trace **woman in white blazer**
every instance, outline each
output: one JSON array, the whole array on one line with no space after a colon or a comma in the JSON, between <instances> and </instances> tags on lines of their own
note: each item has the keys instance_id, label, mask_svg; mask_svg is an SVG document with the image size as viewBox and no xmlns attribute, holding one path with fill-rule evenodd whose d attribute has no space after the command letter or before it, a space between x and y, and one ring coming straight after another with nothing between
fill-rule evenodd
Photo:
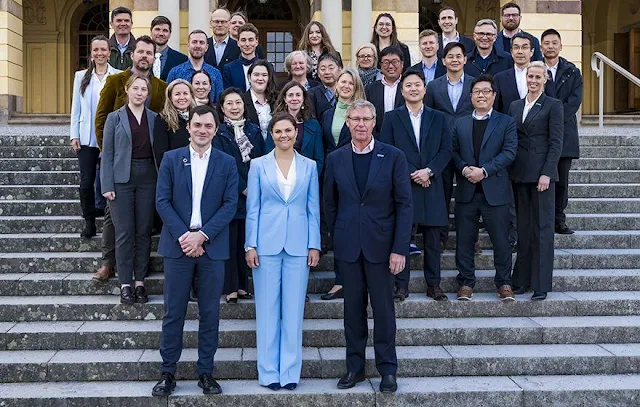
<instances>
[{"instance_id":1,"label":"woman in white blazer","mask_svg":"<svg viewBox=\"0 0 640 407\"><path fill-rule=\"evenodd\" d=\"M296 119L286 111L275 114L270 124L270 132L275 145L274 150L264 156L252 160L248 177L245 248L247 264L253 271L256 310L257 366L260 384L275 391L283 387L289 390L295 389L300 379L302 360L302 327L309 268L317 266L320 255L319 202L318 176L316 163L296 152L294 146L298 132Z\"/></svg>"},{"instance_id":2,"label":"woman in white blazer","mask_svg":"<svg viewBox=\"0 0 640 407\"><path fill-rule=\"evenodd\" d=\"M90 238L96 235L95 217L96 219L94 184L96 177L96 171L100 153L96 139L94 121L100 94L108 76L120 72L108 64L110 49L109 40L104 36L100 35L93 38L90 43L91 53L88 69L75 72L72 101L70 135L72 148L76 153L78 158L80 171L80 185L79 192L82 215L85 220L85 226L81 234L82 238Z\"/></svg>"}]
</instances>

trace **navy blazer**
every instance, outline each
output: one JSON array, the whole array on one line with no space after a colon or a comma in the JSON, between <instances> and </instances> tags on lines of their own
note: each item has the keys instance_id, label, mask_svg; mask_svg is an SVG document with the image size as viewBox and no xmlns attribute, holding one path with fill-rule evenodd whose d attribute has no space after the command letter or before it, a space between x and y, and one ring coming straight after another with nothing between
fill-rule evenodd
<instances>
[{"instance_id":1,"label":"navy blazer","mask_svg":"<svg viewBox=\"0 0 640 407\"><path fill-rule=\"evenodd\" d=\"M389 263L390 253L408 256L412 222L412 200L409 173L405 156L401 151L394 147L376 140L374 146L369 174L364 192L361 194L358 188L353 167L353 151L350 143L332 152L327 158L327 165L323 186L323 202L328 230L333 237L335 259L355 263L362 253L366 260L372 263Z\"/></svg>"},{"instance_id":2,"label":"navy blazer","mask_svg":"<svg viewBox=\"0 0 640 407\"><path fill-rule=\"evenodd\" d=\"M520 183L538 183L540 175L549 176L552 182L558 182L558 173L557 168L562 149L563 137L563 113L562 102L543 93L531 109L523 123L522 118L526 98L515 101L510 105L509 115L516 120L518 139L518 146L515 159L509 171L511 180Z\"/></svg>"},{"instance_id":3,"label":"navy blazer","mask_svg":"<svg viewBox=\"0 0 640 407\"><path fill-rule=\"evenodd\" d=\"M446 69L443 64L441 58L440 60L439 56L436 62L436 67L435 71L434 80L446 74ZM412 68L409 69L416 71L422 72L424 73L423 65L423 61L421 61L410 67Z\"/></svg>"},{"instance_id":4,"label":"navy blazer","mask_svg":"<svg viewBox=\"0 0 640 407\"><path fill-rule=\"evenodd\" d=\"M309 119L304 122L304 134L300 154L307 158L314 160L317 165L317 170L318 174L321 174L324 166L324 158L325 160L322 138L322 130L319 122L315 119ZM274 142L272 136L267 136L265 144L265 154L271 151L275 148Z\"/></svg>"},{"instance_id":5,"label":"navy blazer","mask_svg":"<svg viewBox=\"0 0 640 407\"><path fill-rule=\"evenodd\" d=\"M382 127L385 115L384 108L384 86L380 80L377 80L366 87L365 91L367 100L373 104L376 110L376 120L375 131L379 134ZM404 99L402 95L400 83L398 83L395 99L394 108L402 107L405 103Z\"/></svg>"},{"instance_id":6,"label":"navy blazer","mask_svg":"<svg viewBox=\"0 0 640 407\"><path fill-rule=\"evenodd\" d=\"M448 85L446 76L441 77L434 80L428 84L424 101L427 106L433 109L443 112L446 118L448 128L451 129L456 119L471 114L474 108L471 102L471 87L474 77L465 74L463 77L463 89L455 111L454 110L448 92Z\"/></svg>"},{"instance_id":7,"label":"navy blazer","mask_svg":"<svg viewBox=\"0 0 640 407\"><path fill-rule=\"evenodd\" d=\"M159 171L156 189L156 208L163 222L163 226L157 253L165 257L178 258L185 256L177 240L189 230L192 211L192 191L191 156L189 146L165 152ZM238 174L235 161L232 157L212 147L202 193L201 217L203 226L199 229L209 237L203 246L207 256L212 260L225 260L229 258L229 224L236 214L238 195Z\"/></svg>"},{"instance_id":8,"label":"navy blazer","mask_svg":"<svg viewBox=\"0 0 640 407\"><path fill-rule=\"evenodd\" d=\"M227 44L219 65L217 63L213 42L213 38L209 37L207 41L208 49L205 55L205 62L216 68L222 73L226 64L239 58L241 54L237 41L229 37ZM259 44L256 49L256 56L260 59L266 59L266 55L262 46Z\"/></svg>"},{"instance_id":9,"label":"navy blazer","mask_svg":"<svg viewBox=\"0 0 640 407\"><path fill-rule=\"evenodd\" d=\"M222 72L223 84L224 88L235 87L239 89L244 92L249 89L248 80L244 72L243 64L240 58L237 59L226 64Z\"/></svg>"},{"instance_id":10,"label":"navy blazer","mask_svg":"<svg viewBox=\"0 0 640 407\"><path fill-rule=\"evenodd\" d=\"M417 144L407 106L403 106L387 113L386 119L379 137L381 141L392 145L401 150L405 155L408 163L409 174L420 169L429 168L434 174L429 187L425 188L414 182L410 182L413 199L413 224L417 224L429 226L446 226L448 222L448 209L445 201L444 184L441 174L451 159L451 130L443 113L424 106L420 126L420 146Z\"/></svg>"},{"instance_id":11,"label":"navy blazer","mask_svg":"<svg viewBox=\"0 0 640 407\"><path fill-rule=\"evenodd\" d=\"M491 55L487 58L491 58L487 66L486 70L483 71L475 60L482 57L477 52L477 48L474 47L467 55L467 62L464 67L465 74L477 77L481 74L488 73L494 76L500 72L504 71L513 67L514 63L510 54L502 51L497 51L495 47L493 49Z\"/></svg>"},{"instance_id":12,"label":"navy blazer","mask_svg":"<svg viewBox=\"0 0 640 407\"><path fill-rule=\"evenodd\" d=\"M332 108L333 104L329 101L325 95L325 91L326 87L322 85L314 87L308 91L312 105L314 109L314 113L315 117L319 120L323 117L324 112ZM334 96L334 102L335 100L335 94Z\"/></svg>"},{"instance_id":13,"label":"navy blazer","mask_svg":"<svg viewBox=\"0 0 640 407\"><path fill-rule=\"evenodd\" d=\"M478 166L485 169L488 176L481 183L485 197L489 205L494 206L510 204L513 196L511 184L508 174L508 168L514 160L518 143L517 139L516 124L513 118L505 114L500 113L494 110L491 115L482 139L479 155L479 165L476 165L473 135L473 115L468 115L456 121L452 134L453 156L458 172L456 193L455 197L456 202L467 203L472 200L477 186L460 174L466 166Z\"/></svg>"},{"instance_id":14,"label":"navy blazer","mask_svg":"<svg viewBox=\"0 0 640 407\"><path fill-rule=\"evenodd\" d=\"M524 31L520 31L524 34L530 37L533 43L533 50L534 52L531 58L531 61L543 61L543 56L541 52L540 43L537 37L531 34ZM503 45L504 35L504 30L500 30L497 35L494 45L495 49L502 52L509 53L510 55L511 49L504 49L504 43Z\"/></svg>"},{"instance_id":15,"label":"navy blazer","mask_svg":"<svg viewBox=\"0 0 640 407\"><path fill-rule=\"evenodd\" d=\"M496 97L494 103L494 109L502 113L507 114L512 102L516 100L521 99L519 94L515 77L515 68L511 68L499 73L493 77L496 87Z\"/></svg>"},{"instance_id":16,"label":"navy blazer","mask_svg":"<svg viewBox=\"0 0 640 407\"><path fill-rule=\"evenodd\" d=\"M233 157L235 160L238 172L238 199L237 210L235 218L242 219L246 216L246 196L242 193L247 187L248 174L251 161L247 162L243 162L240 150L235 140L235 134L233 128L222 122L212 142L213 147ZM245 121L244 132L253 146L250 155L251 160L264 155L264 142L259 126L254 124L249 121Z\"/></svg>"},{"instance_id":17,"label":"navy blazer","mask_svg":"<svg viewBox=\"0 0 640 407\"><path fill-rule=\"evenodd\" d=\"M188 60L188 57L184 54L171 48L168 49L167 58L164 68L162 69L160 79L166 82L168 75L172 68L185 62Z\"/></svg>"},{"instance_id":18,"label":"navy blazer","mask_svg":"<svg viewBox=\"0 0 640 407\"><path fill-rule=\"evenodd\" d=\"M468 53L475 47L475 43L473 39L468 37L463 36L458 33L459 37L459 41L464 47L465 52ZM438 39L439 47L437 55L439 59L443 57L444 45L443 41L442 34L438 34Z\"/></svg>"},{"instance_id":19,"label":"navy blazer","mask_svg":"<svg viewBox=\"0 0 640 407\"><path fill-rule=\"evenodd\" d=\"M347 144L351 141L351 135L350 130L345 122L342 127L337 144L335 142L331 129L336 108L332 106L329 110L325 111L322 117L322 128L325 151L325 156L337 149Z\"/></svg>"}]
</instances>

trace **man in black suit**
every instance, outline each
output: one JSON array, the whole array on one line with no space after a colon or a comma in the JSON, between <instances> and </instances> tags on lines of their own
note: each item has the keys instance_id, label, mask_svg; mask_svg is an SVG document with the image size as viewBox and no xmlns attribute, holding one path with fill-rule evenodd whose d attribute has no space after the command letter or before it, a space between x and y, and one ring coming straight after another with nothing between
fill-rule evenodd
<instances>
[{"instance_id":1,"label":"man in black suit","mask_svg":"<svg viewBox=\"0 0 640 407\"><path fill-rule=\"evenodd\" d=\"M511 183L508 177L508 168L515 158L517 143L516 123L512 117L499 113L492 108L496 94L492 76L485 74L473 80L471 95L474 110L471 114L456 121L453 130L453 157L458 171L455 209L457 242L456 249L456 263L459 273L457 279L460 287L457 296L458 300L471 300L476 280L475 276L474 245L478 235L479 218L482 216L485 229L488 231L494 251L495 283L500 301L513 301L514 297L511 285L511 264L512 259L509 241L509 211L513 198Z\"/></svg>"},{"instance_id":2,"label":"man in black suit","mask_svg":"<svg viewBox=\"0 0 640 407\"><path fill-rule=\"evenodd\" d=\"M482 19L477 22L474 29L474 37L475 45L471 51L467 54L467 62L465 66L465 72L471 76L476 77L483 73L487 73L494 75L512 67L513 61L510 55L506 52L497 50L495 46L497 31L497 25L492 19Z\"/></svg>"},{"instance_id":3,"label":"man in black suit","mask_svg":"<svg viewBox=\"0 0 640 407\"><path fill-rule=\"evenodd\" d=\"M383 78L372 83L366 87L365 91L367 100L373 104L376 110L376 116L375 131L379 133L383 123L385 113L403 105L404 101L399 86L400 79L403 72L403 62L404 58L403 53L400 49L392 47L386 47L381 51L380 56L381 69Z\"/></svg>"},{"instance_id":4,"label":"man in black suit","mask_svg":"<svg viewBox=\"0 0 640 407\"><path fill-rule=\"evenodd\" d=\"M309 89L309 92L314 109L314 113L316 118L321 122L324 112L335 106L337 98L335 94L338 76L343 67L340 59L335 55L331 53L326 53L321 55L318 60L317 69L318 77L322 84L313 88Z\"/></svg>"},{"instance_id":5,"label":"man in black suit","mask_svg":"<svg viewBox=\"0 0 640 407\"><path fill-rule=\"evenodd\" d=\"M555 232L561 234L571 234L575 232L566 225L566 216L564 212L568 203L568 193L569 173L572 159L579 159L579 140L576 114L581 104L583 96L583 80L580 71L574 64L559 56L562 49L561 35L554 29L549 29L544 31L541 37L544 59L550 78L546 85L545 93L558 99L563 103L564 115L564 132L562 152L558 164L558 180L556 184L555 209Z\"/></svg>"},{"instance_id":6,"label":"man in black suit","mask_svg":"<svg viewBox=\"0 0 640 407\"><path fill-rule=\"evenodd\" d=\"M225 64L238 59L240 55L240 50L236 40L232 39L229 35L230 21L231 16L228 10L224 8L218 8L211 13L210 23L213 35L207 39L208 47L205 57L205 62L223 72Z\"/></svg>"},{"instance_id":7,"label":"man in black suit","mask_svg":"<svg viewBox=\"0 0 640 407\"><path fill-rule=\"evenodd\" d=\"M166 16L156 16L151 23L151 37L156 46L155 58L152 70L154 76L166 82L169 73L172 68L189 60L187 56L175 50L167 45L172 33L172 23Z\"/></svg>"},{"instance_id":8,"label":"man in black suit","mask_svg":"<svg viewBox=\"0 0 640 407\"><path fill-rule=\"evenodd\" d=\"M497 94L495 99L494 108L501 113L508 113L511 103L516 100L524 98L528 92L526 80L526 69L530 62L531 57L533 53L531 38L521 33L517 33L512 39L511 44L511 55L514 61L514 65L509 69L499 73L494 76Z\"/></svg>"},{"instance_id":9,"label":"man in black suit","mask_svg":"<svg viewBox=\"0 0 640 407\"><path fill-rule=\"evenodd\" d=\"M439 10L438 19L438 23L442 31L438 38L439 44L438 56L442 58L444 49L449 43L454 42L461 43L468 52L475 46L473 39L461 35L457 30L458 19L455 10L450 7L446 6Z\"/></svg>"},{"instance_id":10,"label":"man in black suit","mask_svg":"<svg viewBox=\"0 0 640 407\"><path fill-rule=\"evenodd\" d=\"M544 300L551 289L554 257L555 184L558 180L558 161L562 152L563 136L563 109L561 101L545 95L543 91L547 80L546 66L540 61L533 61L527 69L527 79L528 93L526 98L512 102L509 113L516 121L518 136L518 146L515 159L509 171L513 184L516 207L518 236L517 259L513 274L514 294L524 294L530 286L534 292L531 300Z\"/></svg>"},{"instance_id":11,"label":"man in black suit","mask_svg":"<svg viewBox=\"0 0 640 407\"><path fill-rule=\"evenodd\" d=\"M425 85L427 85L433 80L444 75L446 71L439 55L438 35L435 31L427 29L422 31L419 35L419 45L422 56L422 60L418 63L412 66L411 69L422 71L425 77Z\"/></svg>"},{"instance_id":12,"label":"man in black suit","mask_svg":"<svg viewBox=\"0 0 640 407\"><path fill-rule=\"evenodd\" d=\"M426 295L437 301L446 301L447 297L440 288L441 275L440 270L441 249L440 244L440 230L448 224L448 212L444 197L444 189L441 175L451 158L451 132L444 113L425 107L423 101L425 94L424 77L421 71L409 70L403 74L400 85L406 105L388 112L379 139L400 149L407 158L411 180L411 190L413 198L413 224L417 225L417 231L423 235L424 245L424 276L427 286ZM408 295L410 271L408 266L397 278L395 298L402 302Z\"/></svg>"},{"instance_id":13,"label":"man in black suit","mask_svg":"<svg viewBox=\"0 0 640 407\"><path fill-rule=\"evenodd\" d=\"M347 122L352 135L352 142L328 154L323 188L324 194L324 208L328 226L334 240L334 255L344 276L344 316L347 374L338 381L338 389L351 388L365 379L365 351L368 337L367 314L368 296L372 304L374 324L374 344L376 367L382 377L380 392L395 392L397 388L396 380L397 360L395 345L395 334L396 330L394 306L392 297L393 277L404 269L408 252L412 218L412 202L409 172L404 154L396 148L374 139L372 134L376 119L376 110L370 102L357 99L347 110Z\"/></svg>"},{"instance_id":14,"label":"man in black suit","mask_svg":"<svg viewBox=\"0 0 640 407\"><path fill-rule=\"evenodd\" d=\"M460 43L451 42L445 46L443 61L447 71L446 75L436 79L427 85L425 104L429 107L440 111L445 114L448 129L452 129L456 119L470 114L473 109L470 96L471 84L474 78L464 73L464 68L466 61L464 45ZM444 189L444 198L447 210L449 212L451 199L453 192L453 180L456 169L452 159L442 172L442 181ZM444 250L448 239L449 228L448 223L441 229L440 236L441 250Z\"/></svg>"}]
</instances>

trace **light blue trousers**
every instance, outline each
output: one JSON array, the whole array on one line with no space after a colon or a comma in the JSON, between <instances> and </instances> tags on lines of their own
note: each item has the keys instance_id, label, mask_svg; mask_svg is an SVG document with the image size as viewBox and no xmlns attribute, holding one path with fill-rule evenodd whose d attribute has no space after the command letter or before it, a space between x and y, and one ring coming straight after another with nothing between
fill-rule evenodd
<instances>
[{"instance_id":1,"label":"light blue trousers","mask_svg":"<svg viewBox=\"0 0 640 407\"><path fill-rule=\"evenodd\" d=\"M253 270L253 275L256 311L257 365L259 384L265 386L272 383L279 383L283 385L290 383L299 383L302 365L302 328L309 269L307 262L307 256L290 256L283 250L280 254L272 256L259 255L259 267Z\"/></svg>"}]
</instances>

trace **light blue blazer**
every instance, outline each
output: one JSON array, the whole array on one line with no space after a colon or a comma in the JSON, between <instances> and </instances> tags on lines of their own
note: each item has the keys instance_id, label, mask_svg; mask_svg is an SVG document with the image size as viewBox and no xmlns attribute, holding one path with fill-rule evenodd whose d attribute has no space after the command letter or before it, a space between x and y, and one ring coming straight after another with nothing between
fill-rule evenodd
<instances>
[{"instance_id":1,"label":"light blue blazer","mask_svg":"<svg viewBox=\"0 0 640 407\"><path fill-rule=\"evenodd\" d=\"M288 200L284 199L278 184L276 163L274 150L263 156L252 160L248 178L245 250L249 247L256 248L258 255L278 255L283 249L289 256L307 256L309 249L320 249L319 189L317 167L316 163L296 152L296 184Z\"/></svg>"}]
</instances>

